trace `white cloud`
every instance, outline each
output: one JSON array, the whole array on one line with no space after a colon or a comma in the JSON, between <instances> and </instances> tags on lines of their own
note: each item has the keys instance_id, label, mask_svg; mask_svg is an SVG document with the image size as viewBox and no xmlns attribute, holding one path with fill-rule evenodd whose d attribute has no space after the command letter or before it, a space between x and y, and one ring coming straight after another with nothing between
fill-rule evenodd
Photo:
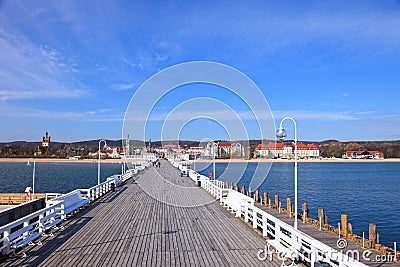
<instances>
[{"instance_id":1,"label":"white cloud","mask_svg":"<svg viewBox=\"0 0 400 267\"><path fill-rule=\"evenodd\" d=\"M73 59L65 57L57 50L46 45L39 46L30 41L27 37L15 34L11 34L5 30L0 25L0 101L4 101L16 99L49 98L63 98L80 97L86 95L88 91L70 74L78 71L76 64Z\"/></svg>"},{"instance_id":2,"label":"white cloud","mask_svg":"<svg viewBox=\"0 0 400 267\"><path fill-rule=\"evenodd\" d=\"M136 84L134 83L128 83L126 84L122 83L120 84L116 84L112 85L113 88L117 90L130 90L134 88Z\"/></svg>"}]
</instances>

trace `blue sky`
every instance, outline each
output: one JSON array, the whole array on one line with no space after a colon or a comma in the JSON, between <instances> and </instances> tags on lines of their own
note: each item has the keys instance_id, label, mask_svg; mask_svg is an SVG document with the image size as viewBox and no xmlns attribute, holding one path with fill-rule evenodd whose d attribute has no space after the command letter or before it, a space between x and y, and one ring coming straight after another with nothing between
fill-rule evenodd
<instances>
[{"instance_id":1,"label":"blue sky","mask_svg":"<svg viewBox=\"0 0 400 267\"><path fill-rule=\"evenodd\" d=\"M400 84L400 1L247 1L194 1L190 3L186 1L10 1L2 0L0 6L0 141L26 140L30 141L39 140L47 129L54 141L74 141L105 138L120 139L122 134L122 122L126 108L135 92L144 81L162 69L180 63L199 60L219 62L234 67L250 77L262 91L270 106L277 124L285 115L297 119L299 139L316 141L328 139L349 140L400 140L399 88ZM214 122L197 120L181 131L181 139L225 138L223 128ZM167 99L152 112L168 113L177 103ZM199 89L203 96L214 97L213 89ZM159 137L156 125L149 135L153 140ZM222 92L218 92L218 99L230 99ZM249 126L249 138L258 138ZM241 108L233 99L231 103L241 113ZM188 93L189 98L200 94Z\"/></svg>"}]
</instances>

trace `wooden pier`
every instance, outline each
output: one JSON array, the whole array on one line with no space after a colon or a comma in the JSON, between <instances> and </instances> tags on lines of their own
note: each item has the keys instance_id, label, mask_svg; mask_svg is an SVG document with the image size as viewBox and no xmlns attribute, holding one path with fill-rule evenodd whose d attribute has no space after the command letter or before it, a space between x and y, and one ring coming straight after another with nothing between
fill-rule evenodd
<instances>
[{"instance_id":1,"label":"wooden pier","mask_svg":"<svg viewBox=\"0 0 400 267\"><path fill-rule=\"evenodd\" d=\"M54 236L41 237L42 245L28 246L25 250L27 258L6 258L0 261L0 266L280 266L281 262L277 258L272 261L261 261L257 258L257 254L260 249L264 249L266 243L264 238L245 223L228 212L210 195L186 177L181 177L180 172L166 161L162 161L161 168L150 167L136 177L136 181L131 179L127 183L106 195L88 206L82 211L74 215L63 223L64 229L54 230ZM152 180L157 181L164 181L154 184L154 189L166 199L180 197L170 185L174 184L191 188L190 197L195 204L205 202L209 204L192 207L186 207L170 205L149 196L140 186L140 181ZM153 178L161 175L163 180Z\"/></svg>"}]
</instances>

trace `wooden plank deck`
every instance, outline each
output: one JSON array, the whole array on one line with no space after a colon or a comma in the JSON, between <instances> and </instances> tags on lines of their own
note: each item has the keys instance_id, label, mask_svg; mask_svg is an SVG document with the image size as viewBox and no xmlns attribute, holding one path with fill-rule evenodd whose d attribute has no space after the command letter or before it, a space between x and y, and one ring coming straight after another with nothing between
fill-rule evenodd
<instances>
[{"instance_id":1,"label":"wooden plank deck","mask_svg":"<svg viewBox=\"0 0 400 267\"><path fill-rule=\"evenodd\" d=\"M257 260L257 252L264 247L265 241L256 231L228 212L207 193L185 177L180 177L180 172L164 160L160 169L151 167L139 175L136 181L131 181L90 205L84 210L64 222L64 229L55 231L55 236L42 238L43 246L26 247L27 258L7 258L0 262L0 266L281 266L277 258L273 262ZM141 187L152 189L156 196L161 197L162 201L157 200L146 193ZM194 206L186 205L182 204L194 203ZM191 194L182 194L183 190ZM205 202L209 204L200 205Z\"/></svg>"}]
</instances>

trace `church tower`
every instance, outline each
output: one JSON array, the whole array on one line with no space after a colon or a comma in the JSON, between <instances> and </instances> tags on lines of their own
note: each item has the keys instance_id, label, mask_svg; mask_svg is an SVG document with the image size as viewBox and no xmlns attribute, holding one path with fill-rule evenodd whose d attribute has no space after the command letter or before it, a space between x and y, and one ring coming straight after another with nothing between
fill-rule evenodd
<instances>
[{"instance_id":1,"label":"church tower","mask_svg":"<svg viewBox=\"0 0 400 267\"><path fill-rule=\"evenodd\" d=\"M45 150L46 151L49 147L51 137L49 136L47 130L44 137L43 135L42 142L42 146L43 150Z\"/></svg>"}]
</instances>

